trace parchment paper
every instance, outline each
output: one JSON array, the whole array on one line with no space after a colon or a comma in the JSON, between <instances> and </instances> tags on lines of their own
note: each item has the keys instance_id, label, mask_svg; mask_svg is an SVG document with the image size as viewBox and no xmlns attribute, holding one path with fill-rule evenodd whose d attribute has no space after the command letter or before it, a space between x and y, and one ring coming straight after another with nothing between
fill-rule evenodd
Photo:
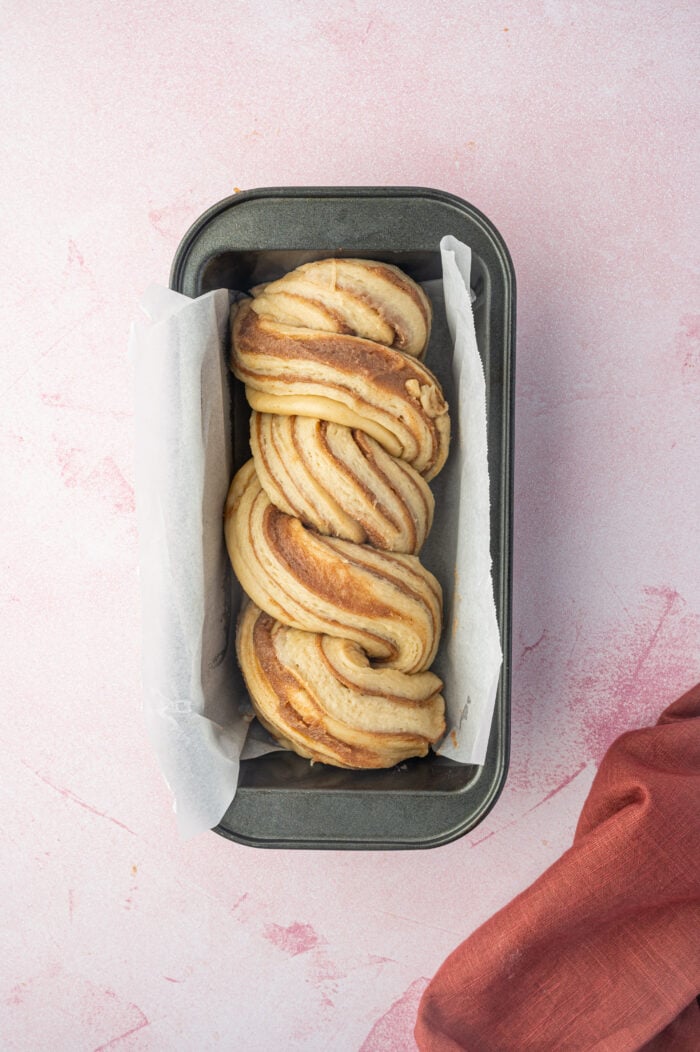
<instances>
[{"instance_id":1,"label":"parchment paper","mask_svg":"<svg viewBox=\"0 0 700 1052\"><path fill-rule=\"evenodd\" d=\"M140 303L146 317L133 324L130 339L136 386L136 487L143 622L144 715L160 767L172 792L180 831L185 838L217 825L235 795L240 758L253 758L278 747L255 721L252 725L250 705L236 661L233 634L240 590L232 576L223 538L223 507L233 471L227 369L229 291L219 289L195 300L153 285ZM424 285L435 306L435 320L426 362L441 382L450 406L453 436L448 463L433 484L436 500L435 525L420 557L443 585L445 604L443 639L433 668L444 680L448 730L437 752L460 763L483 764L502 660L491 576L485 386L474 330L469 283L471 250L450 236L440 242L444 280Z\"/></svg>"},{"instance_id":2,"label":"parchment paper","mask_svg":"<svg viewBox=\"0 0 700 1052\"><path fill-rule=\"evenodd\" d=\"M444 523L450 552L454 552L452 567L441 567L435 571L443 586L445 603L442 645L434 667L445 683L447 732L437 752L461 763L484 763L502 662L500 638L493 593L490 547L490 509L487 446L486 396L484 372L476 341L470 291L471 250L451 235L441 241L445 314L453 347L450 378L443 381L449 402L453 432L451 455L440 479L440 493L435 486L436 512Z\"/></svg>"},{"instance_id":3,"label":"parchment paper","mask_svg":"<svg viewBox=\"0 0 700 1052\"><path fill-rule=\"evenodd\" d=\"M230 596L231 573L223 539L222 512L231 475L228 387L222 350L228 323L229 295L222 289L195 300L154 286L146 292L141 305L149 320L134 323L130 341L136 381L135 443L136 492L139 533L139 568L142 602L142 654L145 721L164 776L173 794L179 829L185 837L210 828L222 817L236 790L240 754L249 725L237 710L242 691L233 648Z\"/></svg>"}]
</instances>

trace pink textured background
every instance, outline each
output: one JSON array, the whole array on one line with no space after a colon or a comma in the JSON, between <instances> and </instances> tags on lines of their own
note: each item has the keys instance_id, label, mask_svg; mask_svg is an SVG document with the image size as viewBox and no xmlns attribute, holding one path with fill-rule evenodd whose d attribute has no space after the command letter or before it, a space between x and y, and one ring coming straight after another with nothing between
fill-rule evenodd
<instances>
[{"instance_id":1,"label":"pink textured background","mask_svg":"<svg viewBox=\"0 0 700 1052\"><path fill-rule=\"evenodd\" d=\"M643 724L700 677L699 483L700 327L694 254L698 233L693 82L697 67L698 7L688 2L531 0L522 3L314 2L105 3L81 0L36 5L10 0L3 13L3 246L4 349L1 364L3 705L0 758L4 850L0 878L0 1046L5 1050L339 1049L378 1052L411 1049L413 1014L426 980L455 945L565 850L598 760L618 731ZM289 184L415 184L444 188L470 200L492 218L512 250L519 283L516 457L513 750L509 784L492 814L471 836L432 852L362 854L255 852L207 835L184 845L177 840L169 798L143 734L139 693L139 616L134 505L131 377L124 349L138 296L151 281L165 282L180 235L202 210L238 187Z\"/></svg>"}]
</instances>

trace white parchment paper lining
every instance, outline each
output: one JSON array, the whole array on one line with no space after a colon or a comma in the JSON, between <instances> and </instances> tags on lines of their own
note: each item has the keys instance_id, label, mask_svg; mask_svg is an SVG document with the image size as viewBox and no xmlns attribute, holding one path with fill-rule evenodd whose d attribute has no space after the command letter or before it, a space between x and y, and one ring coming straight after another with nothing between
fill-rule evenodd
<instances>
[{"instance_id":1,"label":"white parchment paper lining","mask_svg":"<svg viewBox=\"0 0 700 1052\"><path fill-rule=\"evenodd\" d=\"M142 599L144 712L149 735L173 797L180 831L185 838L217 825L235 795L240 760L274 749L264 732L249 732L248 701L235 660L232 577L223 537L222 512L232 472L226 337L228 328L229 292L219 289L195 300L153 285L140 303L145 316L133 324L130 339L136 390L136 490L139 536L139 569ZM502 660L491 575L485 381L475 335L469 284L471 250L451 236L440 242L445 310L453 351L438 371L428 352L426 364L439 375L449 401L454 434L449 460L440 478L441 500L436 492L436 519L423 559L441 581L445 595L444 635L434 668L444 680L448 730L437 752L458 762L480 764L484 762ZM443 564L446 552L453 561L451 574Z\"/></svg>"}]
</instances>

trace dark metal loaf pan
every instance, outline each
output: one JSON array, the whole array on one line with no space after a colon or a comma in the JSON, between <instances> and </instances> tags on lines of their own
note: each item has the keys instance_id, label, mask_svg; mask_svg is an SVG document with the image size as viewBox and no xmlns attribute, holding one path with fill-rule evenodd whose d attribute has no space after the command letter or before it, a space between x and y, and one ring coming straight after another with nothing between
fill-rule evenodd
<instances>
[{"instance_id":1,"label":"dark metal loaf pan","mask_svg":"<svg viewBox=\"0 0 700 1052\"><path fill-rule=\"evenodd\" d=\"M450 842L474 828L492 808L504 784L508 765L510 714L512 450L515 318L515 278L508 250L493 224L472 205L446 192L417 188L291 188L257 189L239 193L213 206L194 223L179 245L172 267L171 288L192 297L220 287L244 292L257 283L276 278L306 261L333 256L372 258L396 264L420 282L441 278L439 243L443 235L452 234L471 247L476 333L486 375L494 591L504 657L486 760L482 767L460 765L432 754L389 770L353 772L310 763L291 753L279 752L242 763L237 795L215 832L251 846L350 849L401 849L433 847ZM237 469L249 455L247 435L249 413L239 382L233 381L233 458ZM438 305L426 363L440 377L448 369L451 348L443 315ZM439 476L436 482L436 521L433 531L439 544Z\"/></svg>"}]
</instances>

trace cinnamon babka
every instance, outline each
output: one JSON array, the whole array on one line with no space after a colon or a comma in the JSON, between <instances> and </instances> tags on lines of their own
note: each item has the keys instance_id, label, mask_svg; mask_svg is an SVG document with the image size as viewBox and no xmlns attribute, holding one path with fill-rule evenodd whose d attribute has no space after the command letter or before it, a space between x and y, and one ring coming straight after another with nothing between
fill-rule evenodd
<instances>
[{"instance_id":1,"label":"cinnamon babka","mask_svg":"<svg viewBox=\"0 0 700 1052\"><path fill-rule=\"evenodd\" d=\"M429 671L440 638L442 598L440 585L417 557L432 524L434 502L428 483L444 465L449 446L449 413L439 383L422 361L430 333L431 305L423 290L396 267L374 261L332 259L306 264L278 280L252 289L252 297L233 306L231 368L244 385L251 408L251 459L235 474L224 511L226 540L235 573L248 597L237 628L237 653L256 715L281 744L312 760L349 768L386 767L425 752L445 733L441 680Z\"/></svg>"}]
</instances>

